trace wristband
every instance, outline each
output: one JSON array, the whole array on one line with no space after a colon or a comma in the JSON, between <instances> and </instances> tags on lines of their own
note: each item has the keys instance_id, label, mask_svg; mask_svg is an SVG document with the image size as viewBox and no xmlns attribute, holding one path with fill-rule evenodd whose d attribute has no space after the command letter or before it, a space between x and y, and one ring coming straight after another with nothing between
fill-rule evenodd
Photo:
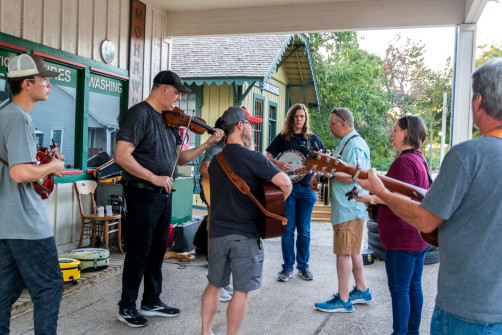
<instances>
[{"instance_id":1,"label":"wristband","mask_svg":"<svg viewBox=\"0 0 502 335\"><path fill-rule=\"evenodd\" d=\"M370 204L372 205L376 205L375 200L375 195L370 195Z\"/></svg>"}]
</instances>

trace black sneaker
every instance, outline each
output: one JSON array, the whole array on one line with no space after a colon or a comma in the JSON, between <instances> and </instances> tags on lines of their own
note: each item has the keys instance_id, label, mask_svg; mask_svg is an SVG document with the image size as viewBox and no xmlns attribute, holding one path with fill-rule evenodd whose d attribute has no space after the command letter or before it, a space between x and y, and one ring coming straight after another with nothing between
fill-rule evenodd
<instances>
[{"instance_id":1,"label":"black sneaker","mask_svg":"<svg viewBox=\"0 0 502 335\"><path fill-rule=\"evenodd\" d=\"M119 320L127 324L128 326L137 328L138 327L144 327L148 325L148 320L139 314L136 308L137 307L128 307L123 309L119 309L119 311L118 320Z\"/></svg>"},{"instance_id":2,"label":"black sneaker","mask_svg":"<svg viewBox=\"0 0 502 335\"><path fill-rule=\"evenodd\" d=\"M307 280L313 280L313 276L309 269L307 268L301 268L303 269L298 269L298 274L302 279Z\"/></svg>"},{"instance_id":3,"label":"black sneaker","mask_svg":"<svg viewBox=\"0 0 502 335\"><path fill-rule=\"evenodd\" d=\"M277 279L279 281L285 282L289 280L293 276L293 272L294 271L283 268L278 274Z\"/></svg>"},{"instance_id":4,"label":"black sneaker","mask_svg":"<svg viewBox=\"0 0 502 335\"><path fill-rule=\"evenodd\" d=\"M151 316L174 317L180 314L180 309L171 307L159 300L157 303L150 305L145 305L141 306L141 310L140 313L144 316Z\"/></svg>"}]
</instances>

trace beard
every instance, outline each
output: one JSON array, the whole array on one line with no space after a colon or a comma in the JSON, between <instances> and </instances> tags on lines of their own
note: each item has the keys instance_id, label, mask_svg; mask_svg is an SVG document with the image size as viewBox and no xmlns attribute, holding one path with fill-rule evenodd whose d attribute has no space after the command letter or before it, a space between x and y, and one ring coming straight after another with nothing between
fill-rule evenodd
<instances>
[{"instance_id":1,"label":"beard","mask_svg":"<svg viewBox=\"0 0 502 335\"><path fill-rule=\"evenodd\" d=\"M245 148L249 149L250 150L255 150L255 145L253 135L251 131L244 130L246 131L242 132L241 138Z\"/></svg>"}]
</instances>

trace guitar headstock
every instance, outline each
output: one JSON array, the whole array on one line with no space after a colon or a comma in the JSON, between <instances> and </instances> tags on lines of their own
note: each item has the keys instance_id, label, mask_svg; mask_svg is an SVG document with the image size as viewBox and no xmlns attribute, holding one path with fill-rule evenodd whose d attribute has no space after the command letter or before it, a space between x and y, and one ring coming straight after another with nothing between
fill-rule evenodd
<instances>
[{"instance_id":1,"label":"guitar headstock","mask_svg":"<svg viewBox=\"0 0 502 335\"><path fill-rule=\"evenodd\" d=\"M312 171L317 172L327 177L331 177L337 172L347 172L349 166L342 161L338 157L334 157L329 155L318 152L313 152L312 156L307 157L306 164L306 168Z\"/></svg>"}]
</instances>

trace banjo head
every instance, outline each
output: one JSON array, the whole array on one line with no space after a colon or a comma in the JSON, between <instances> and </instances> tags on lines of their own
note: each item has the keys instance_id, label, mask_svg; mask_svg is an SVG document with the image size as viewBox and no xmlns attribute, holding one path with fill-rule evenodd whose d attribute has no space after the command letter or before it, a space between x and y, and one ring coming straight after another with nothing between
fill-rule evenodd
<instances>
[{"instance_id":1,"label":"banjo head","mask_svg":"<svg viewBox=\"0 0 502 335\"><path fill-rule=\"evenodd\" d=\"M286 150L280 154L277 160L282 161L291 162L291 171L283 171L288 175L290 179L293 183L297 182L301 180L305 177L305 174L298 175L294 174L294 170L304 167L306 163L306 159L304 155L300 151L296 150Z\"/></svg>"}]
</instances>

